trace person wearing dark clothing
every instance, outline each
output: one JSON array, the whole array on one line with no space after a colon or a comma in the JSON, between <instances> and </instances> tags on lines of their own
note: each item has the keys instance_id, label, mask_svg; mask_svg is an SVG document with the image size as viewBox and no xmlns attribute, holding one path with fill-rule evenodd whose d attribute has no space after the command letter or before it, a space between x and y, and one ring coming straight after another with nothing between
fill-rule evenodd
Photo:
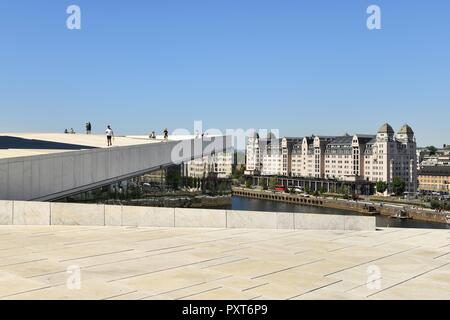
<instances>
[{"instance_id":1,"label":"person wearing dark clothing","mask_svg":"<svg viewBox=\"0 0 450 320\"><path fill-rule=\"evenodd\" d=\"M92 126L90 122L87 122L86 125L86 134L91 134Z\"/></svg>"}]
</instances>

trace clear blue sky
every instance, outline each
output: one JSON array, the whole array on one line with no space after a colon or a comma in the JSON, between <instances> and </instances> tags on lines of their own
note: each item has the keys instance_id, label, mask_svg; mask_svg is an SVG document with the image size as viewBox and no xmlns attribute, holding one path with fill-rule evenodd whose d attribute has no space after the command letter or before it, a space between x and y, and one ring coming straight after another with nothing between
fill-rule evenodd
<instances>
[{"instance_id":1,"label":"clear blue sky","mask_svg":"<svg viewBox=\"0 0 450 320\"><path fill-rule=\"evenodd\" d=\"M450 143L450 2L446 0L397 0L393 1L335 0L127 0L76 0L70 1L56 0L0 1L0 131L61 131L68 126L80 130L88 119L94 124L94 131L103 131L105 124L111 124L118 134L146 134L152 130L183 128L192 129L194 120L203 120L205 128L279 128L282 135L373 133L386 120L397 130L406 121L416 130L419 145ZM382 12L382 31L369 31L366 27L366 8L371 4L380 5ZM82 13L82 30L66 30L66 7L71 4L80 5Z\"/></svg>"}]
</instances>

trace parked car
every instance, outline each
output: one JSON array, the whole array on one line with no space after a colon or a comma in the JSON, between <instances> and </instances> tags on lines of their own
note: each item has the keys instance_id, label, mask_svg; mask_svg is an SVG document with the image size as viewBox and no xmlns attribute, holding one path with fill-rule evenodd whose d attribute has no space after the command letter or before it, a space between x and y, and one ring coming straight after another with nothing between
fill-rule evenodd
<instances>
[{"instance_id":1,"label":"parked car","mask_svg":"<svg viewBox=\"0 0 450 320\"><path fill-rule=\"evenodd\" d=\"M291 188L291 191L297 193L302 193L304 192L303 188L299 187L295 187Z\"/></svg>"}]
</instances>

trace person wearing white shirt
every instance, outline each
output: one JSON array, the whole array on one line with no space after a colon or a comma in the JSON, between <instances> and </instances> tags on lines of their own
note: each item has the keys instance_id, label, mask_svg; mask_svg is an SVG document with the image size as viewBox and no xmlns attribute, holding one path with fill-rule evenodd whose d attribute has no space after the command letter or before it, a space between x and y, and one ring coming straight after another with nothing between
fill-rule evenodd
<instances>
[{"instance_id":1,"label":"person wearing white shirt","mask_svg":"<svg viewBox=\"0 0 450 320\"><path fill-rule=\"evenodd\" d=\"M112 138L114 135L113 131L110 126L111 125L108 125L106 131L105 131L107 139L107 144L108 146L112 146Z\"/></svg>"}]
</instances>

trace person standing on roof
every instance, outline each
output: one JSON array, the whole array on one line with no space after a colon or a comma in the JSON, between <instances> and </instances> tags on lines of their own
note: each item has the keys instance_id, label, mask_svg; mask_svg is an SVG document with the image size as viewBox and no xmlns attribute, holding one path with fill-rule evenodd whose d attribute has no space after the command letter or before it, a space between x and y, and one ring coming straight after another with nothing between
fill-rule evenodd
<instances>
[{"instance_id":1,"label":"person standing on roof","mask_svg":"<svg viewBox=\"0 0 450 320\"><path fill-rule=\"evenodd\" d=\"M112 130L110 125L108 125L106 131L105 131L107 139L107 144L108 146L112 146L112 139L114 135L114 134L113 130Z\"/></svg>"},{"instance_id":2,"label":"person standing on roof","mask_svg":"<svg viewBox=\"0 0 450 320\"><path fill-rule=\"evenodd\" d=\"M92 126L90 122L87 122L86 125L86 134L91 134L91 132Z\"/></svg>"}]
</instances>

